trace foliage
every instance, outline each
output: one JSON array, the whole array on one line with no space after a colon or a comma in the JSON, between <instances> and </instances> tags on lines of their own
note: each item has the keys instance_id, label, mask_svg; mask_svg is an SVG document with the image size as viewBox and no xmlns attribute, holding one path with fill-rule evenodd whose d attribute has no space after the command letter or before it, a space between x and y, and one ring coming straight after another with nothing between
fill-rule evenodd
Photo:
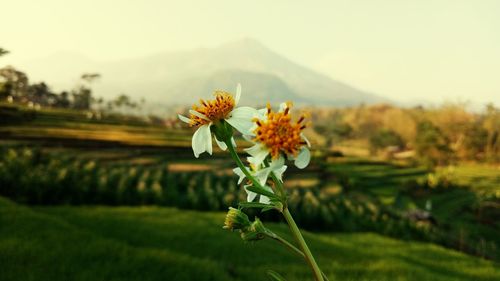
<instances>
[{"instance_id":1,"label":"foliage","mask_svg":"<svg viewBox=\"0 0 500 281\"><path fill-rule=\"evenodd\" d=\"M9 51L5 49L1 48L0 49L0 57L9 53Z\"/></svg>"},{"instance_id":2,"label":"foliage","mask_svg":"<svg viewBox=\"0 0 500 281\"><path fill-rule=\"evenodd\" d=\"M447 137L443 134L441 130L430 122L428 121L424 121L419 123L417 127L417 136L415 140L415 149L418 155L423 159L426 164L431 165L441 165L445 164L449 161L451 152L448 146L449 141Z\"/></svg>"},{"instance_id":3,"label":"foliage","mask_svg":"<svg viewBox=\"0 0 500 281\"><path fill-rule=\"evenodd\" d=\"M369 139L371 148L374 151L389 147L396 147L399 149L404 147L404 142L402 138L395 132L391 130L387 130L383 129L378 131L372 135Z\"/></svg>"},{"instance_id":4,"label":"foliage","mask_svg":"<svg viewBox=\"0 0 500 281\"><path fill-rule=\"evenodd\" d=\"M75 205L97 204L102 205L152 205L173 206L186 209L214 211L225 210L246 196L242 188L236 186L234 177L223 173L205 172L177 172L169 171L165 162L147 166L135 164L104 163L97 160L84 160L62 154L56 155L45 155L38 150L26 149L21 150L7 149L0 154L0 195L6 196L19 202L40 205L70 204ZM371 231L399 238L431 241L451 247L456 248L463 244L462 250L483 256L494 257L496 253L492 239L487 237L485 247L478 252L474 245L484 238L481 233L471 235L460 243L455 243L457 239L454 226L449 233L441 227L409 221L399 210L380 203L378 198L364 195L376 191L360 186L364 183L371 183L375 186L387 186L388 182L378 182L373 178L369 180L359 180L348 174L344 193L328 194L328 189L314 188L299 188L290 190L289 208L295 215L297 222L309 229L343 231ZM273 212L260 213L250 212L250 215L265 219L278 220L278 215ZM445 181L439 175L437 186L435 182L428 190L439 190ZM451 178L447 183L447 189L453 189ZM416 190L427 190L419 184L415 186ZM397 171L401 175L412 171ZM335 175L342 175L341 171L335 170ZM347 171L354 170L345 166ZM333 165L337 168L344 165ZM478 227L471 223L471 227Z\"/></svg>"},{"instance_id":5,"label":"foliage","mask_svg":"<svg viewBox=\"0 0 500 281\"><path fill-rule=\"evenodd\" d=\"M393 139L390 143L400 144L399 137L404 149L417 152L416 158L422 163L429 165L445 164L457 160L470 160L488 162L498 162L500 158L500 109L489 103L481 112L473 112L467 109L467 105L446 103L441 106L427 108L420 106L412 108L402 108L390 105L361 105L357 107L345 108L314 109L312 116L314 127L325 139L327 143L336 145L369 142L372 153L377 150L383 138L391 136L400 136Z\"/></svg>"},{"instance_id":6,"label":"foliage","mask_svg":"<svg viewBox=\"0 0 500 281\"><path fill-rule=\"evenodd\" d=\"M0 197L0 262L2 266L1 280L95 280L97 275L102 280L166 280L179 281L196 279L201 281L218 280L266 280L269 263L289 281L308 280L309 271L300 258L290 255L288 251L271 241L253 244L254 255L247 255L248 245L242 244L239 238L221 230L220 224L224 221L224 213L187 211L170 208L146 207L141 208L125 207L23 207ZM400 241L369 233L347 234L313 234L305 231L305 236L320 263L327 265L323 268L331 280L433 280L437 281L494 280L500 278L500 271L495 263L475 258L430 244ZM286 236L287 230L285 225L268 223L270 227L281 235Z\"/></svg>"}]
</instances>

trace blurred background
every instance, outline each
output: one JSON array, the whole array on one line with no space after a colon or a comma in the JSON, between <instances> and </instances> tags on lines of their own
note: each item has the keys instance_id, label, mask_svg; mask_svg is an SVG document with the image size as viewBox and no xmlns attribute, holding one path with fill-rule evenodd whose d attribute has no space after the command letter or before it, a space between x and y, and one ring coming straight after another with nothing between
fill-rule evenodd
<instances>
[{"instance_id":1,"label":"blurred background","mask_svg":"<svg viewBox=\"0 0 500 281\"><path fill-rule=\"evenodd\" d=\"M333 280L499 280L500 272L500 74L500 2L496 1L263 1L33 1L21 0L1 2L0 38L0 280L265 280L267 268L281 273L287 280L310 280L310 272L304 262L270 240L245 245L236 233L222 231L225 211L247 197L231 170L235 167L227 154L215 149L214 155L194 158L191 147L192 129L176 119L201 98L210 98L215 89L234 93L238 82L242 84L242 104L258 107L292 100L295 114L306 112L310 117L306 134L313 144L311 164L303 171L290 166L284 178L292 211L322 269ZM262 219L276 232L289 237L277 213L248 213ZM240 150L251 145L237 136Z\"/></svg>"}]
</instances>

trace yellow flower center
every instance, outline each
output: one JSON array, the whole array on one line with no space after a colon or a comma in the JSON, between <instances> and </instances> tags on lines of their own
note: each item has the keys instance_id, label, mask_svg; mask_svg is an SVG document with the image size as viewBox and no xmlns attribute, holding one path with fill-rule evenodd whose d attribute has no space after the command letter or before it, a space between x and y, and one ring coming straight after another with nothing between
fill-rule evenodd
<instances>
[{"instance_id":1,"label":"yellow flower center","mask_svg":"<svg viewBox=\"0 0 500 281\"><path fill-rule=\"evenodd\" d=\"M235 103L234 97L230 94L226 92L221 91L217 91L214 93L215 99L206 101L200 98L200 105L193 105L193 110L194 110L206 116L209 120L204 119L192 114L190 116L191 121L190 126L199 126L207 124L212 121L216 121L227 118L228 114L234 109Z\"/></svg>"},{"instance_id":2,"label":"yellow flower center","mask_svg":"<svg viewBox=\"0 0 500 281\"><path fill-rule=\"evenodd\" d=\"M302 146L307 143L302 139L301 134L306 127L303 123L305 116L303 115L295 122L292 121L289 111L292 105L291 103L287 103L287 106L283 112L273 112L269 104L267 106L267 120L254 119L257 125L257 127L254 132L256 136L254 140L265 144L270 151L271 156L275 159L278 158L280 152L282 152L296 156Z\"/></svg>"}]
</instances>

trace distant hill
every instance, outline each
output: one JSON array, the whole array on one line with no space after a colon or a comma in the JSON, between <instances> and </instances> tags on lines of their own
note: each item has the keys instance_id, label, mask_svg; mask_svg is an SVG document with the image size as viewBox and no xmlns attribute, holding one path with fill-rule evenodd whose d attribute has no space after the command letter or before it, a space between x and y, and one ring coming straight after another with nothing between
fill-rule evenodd
<instances>
[{"instance_id":1,"label":"distant hill","mask_svg":"<svg viewBox=\"0 0 500 281\"><path fill-rule=\"evenodd\" d=\"M339 106L366 103L386 102L388 100L370 93L364 92L297 64L272 51L257 41L250 39L244 39L214 48L206 48L187 51L171 52L144 57L113 62L96 62L77 54L59 53L44 59L27 62L18 67L36 80L43 80L59 89L70 89L76 82L79 75L84 72L97 72L102 74L102 79L95 84L96 94L106 97L112 97L122 93L135 97L143 97L150 102L160 102L164 104L189 104L201 97L209 97L215 88L233 92L237 83L241 82L243 86L243 101L250 104L262 104L268 101L274 102L292 100L299 104L318 105L334 105Z\"/></svg>"}]
</instances>

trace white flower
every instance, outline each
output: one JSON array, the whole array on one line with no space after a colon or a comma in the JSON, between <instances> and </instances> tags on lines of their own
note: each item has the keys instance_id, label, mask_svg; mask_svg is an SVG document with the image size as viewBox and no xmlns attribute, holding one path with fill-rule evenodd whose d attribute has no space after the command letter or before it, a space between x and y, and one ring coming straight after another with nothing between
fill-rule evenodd
<instances>
[{"instance_id":1,"label":"white flower","mask_svg":"<svg viewBox=\"0 0 500 281\"><path fill-rule=\"evenodd\" d=\"M200 153L207 152L212 155L212 136L210 128L213 124L224 120L237 130L243 134L248 134L253 125L252 120L253 116L257 113L256 109L249 107L236 107L241 97L241 85L238 84L235 97L228 93L220 91L214 92L215 99L206 101L200 99L200 106L195 105L189 112L191 117L178 115L180 120L187 123L191 126L199 126L194 134L192 140L192 146L195 157L199 158ZM217 144L222 150L227 149L226 143L214 137ZM233 145L236 145L233 138L232 140Z\"/></svg>"},{"instance_id":2,"label":"white flower","mask_svg":"<svg viewBox=\"0 0 500 281\"><path fill-rule=\"evenodd\" d=\"M263 168L259 166L251 165L252 168L245 167L250 173L260 184L263 188L270 192L274 192L270 187L266 185L267 180L271 172L277 177L279 181L283 182L282 177L283 173L286 171L287 167L284 163L283 159L271 162L270 166ZM252 186L251 184L244 186L245 190L247 193L247 201L252 202L256 198L257 194L247 189L247 187ZM236 168L232 170L235 174L239 176L238 184L241 184L246 177L246 176L240 168ZM259 203L270 204L270 199L266 196L260 194ZM249 162L253 161L252 157L249 157Z\"/></svg>"},{"instance_id":3,"label":"white flower","mask_svg":"<svg viewBox=\"0 0 500 281\"><path fill-rule=\"evenodd\" d=\"M255 145L244 150L251 155L251 163L257 166L261 165L266 158L270 155L273 161L284 159L284 156L287 156L289 160L294 160L294 165L303 170L309 164L311 155L309 149L310 145L309 141L302 132L306 125L302 123L306 117L302 115L296 122L292 122L290 113L291 103L282 103L278 112L273 112L268 104L266 111L260 110L254 119L256 120L254 125L251 129L250 139Z\"/></svg>"}]
</instances>

